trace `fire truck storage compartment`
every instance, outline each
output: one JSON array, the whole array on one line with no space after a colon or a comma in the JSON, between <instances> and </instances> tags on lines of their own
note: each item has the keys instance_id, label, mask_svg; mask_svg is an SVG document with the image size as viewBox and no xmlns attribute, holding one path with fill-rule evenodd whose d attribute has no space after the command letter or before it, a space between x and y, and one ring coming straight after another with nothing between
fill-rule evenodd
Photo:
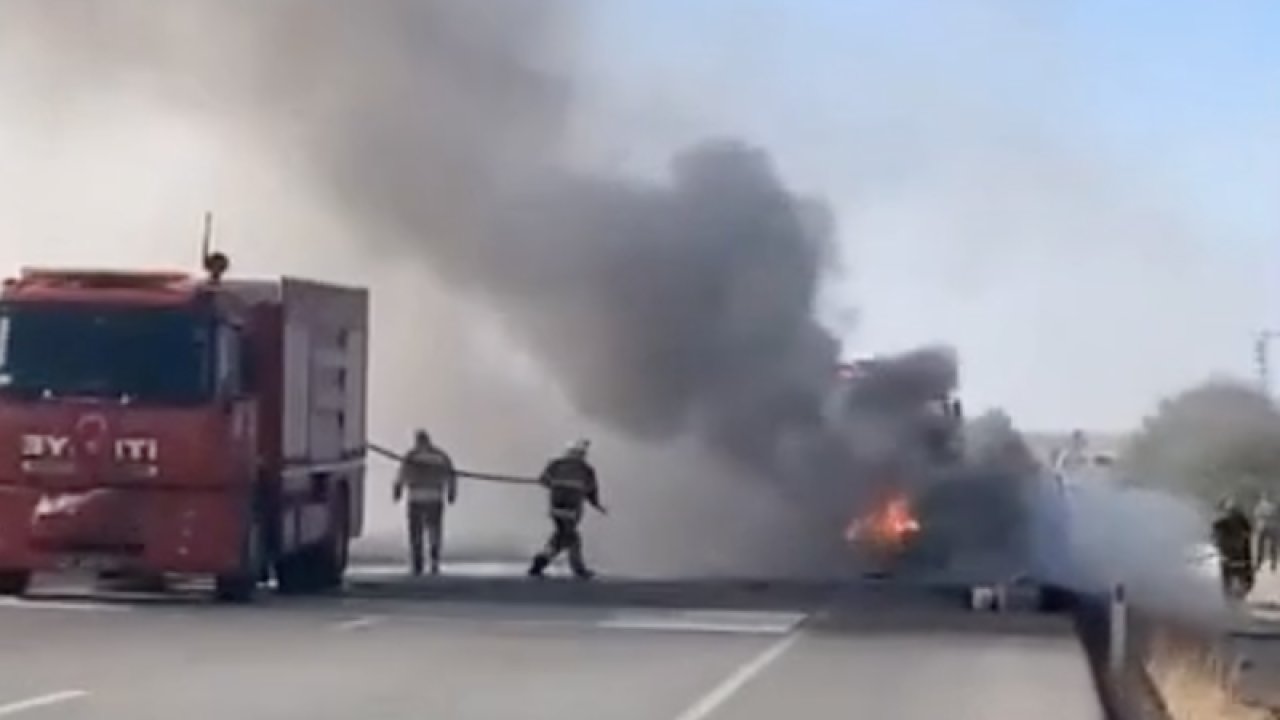
<instances>
[{"instance_id":1,"label":"fire truck storage compartment","mask_svg":"<svg viewBox=\"0 0 1280 720\"><path fill-rule=\"evenodd\" d=\"M318 502L335 475L341 475L350 485L352 535L358 535L362 521L363 452L366 443L368 331L368 293L309 281L286 278L282 282L282 401L279 453L286 490L291 493L307 492Z\"/></svg>"}]
</instances>

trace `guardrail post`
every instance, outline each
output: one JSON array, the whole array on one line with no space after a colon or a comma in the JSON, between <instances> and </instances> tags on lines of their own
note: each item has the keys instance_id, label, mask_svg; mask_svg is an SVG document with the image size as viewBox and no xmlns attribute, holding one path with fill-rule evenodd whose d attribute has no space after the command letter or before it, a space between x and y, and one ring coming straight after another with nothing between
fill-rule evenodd
<instances>
[{"instance_id":1,"label":"guardrail post","mask_svg":"<svg viewBox=\"0 0 1280 720\"><path fill-rule=\"evenodd\" d=\"M1108 635L1109 640L1108 661L1108 668L1112 673L1117 674L1123 670L1126 658L1128 627L1128 607L1124 584L1119 583L1114 585L1111 591Z\"/></svg>"}]
</instances>

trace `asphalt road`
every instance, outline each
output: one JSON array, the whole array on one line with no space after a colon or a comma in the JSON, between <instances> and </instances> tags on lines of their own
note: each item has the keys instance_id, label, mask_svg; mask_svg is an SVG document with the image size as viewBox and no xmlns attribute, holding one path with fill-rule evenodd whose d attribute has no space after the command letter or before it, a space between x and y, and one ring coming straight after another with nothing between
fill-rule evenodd
<instances>
[{"instance_id":1,"label":"asphalt road","mask_svg":"<svg viewBox=\"0 0 1280 720\"><path fill-rule=\"evenodd\" d=\"M611 605L599 590L590 603L521 604L365 596L317 599L270 599L255 607L212 606L199 597L158 601L106 601L65 594L0 604L0 717L51 720L252 718L256 720L440 718L471 719L762 720L766 718L902 718L1090 720L1101 717L1084 660L1063 623L1038 619L1007 621L929 607L905 609L895 601L836 598L804 611L644 608Z\"/></svg>"}]
</instances>

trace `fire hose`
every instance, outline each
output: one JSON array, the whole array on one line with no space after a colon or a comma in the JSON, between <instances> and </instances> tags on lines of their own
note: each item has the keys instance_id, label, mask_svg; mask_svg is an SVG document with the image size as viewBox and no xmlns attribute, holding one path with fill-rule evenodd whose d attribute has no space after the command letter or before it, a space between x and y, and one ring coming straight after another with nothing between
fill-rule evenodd
<instances>
[{"instance_id":1,"label":"fire hose","mask_svg":"<svg viewBox=\"0 0 1280 720\"><path fill-rule=\"evenodd\" d=\"M523 476L516 476L459 469L455 469L455 473L458 477L488 482L517 485L538 485L538 478ZM373 443L368 443L366 446L369 451L395 462L404 462L408 460L405 456Z\"/></svg>"}]
</instances>

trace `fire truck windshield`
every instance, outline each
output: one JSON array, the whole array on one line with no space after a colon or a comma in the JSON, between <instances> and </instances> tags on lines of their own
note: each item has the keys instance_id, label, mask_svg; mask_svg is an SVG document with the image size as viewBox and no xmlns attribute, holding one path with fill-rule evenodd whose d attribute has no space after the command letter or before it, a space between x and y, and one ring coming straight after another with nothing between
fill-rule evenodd
<instances>
[{"instance_id":1,"label":"fire truck windshield","mask_svg":"<svg viewBox=\"0 0 1280 720\"><path fill-rule=\"evenodd\" d=\"M0 306L0 394L27 399L78 397L113 399L121 402L168 405L189 405L206 401L214 392L212 324L190 309L91 306L87 305L9 303Z\"/></svg>"}]
</instances>

